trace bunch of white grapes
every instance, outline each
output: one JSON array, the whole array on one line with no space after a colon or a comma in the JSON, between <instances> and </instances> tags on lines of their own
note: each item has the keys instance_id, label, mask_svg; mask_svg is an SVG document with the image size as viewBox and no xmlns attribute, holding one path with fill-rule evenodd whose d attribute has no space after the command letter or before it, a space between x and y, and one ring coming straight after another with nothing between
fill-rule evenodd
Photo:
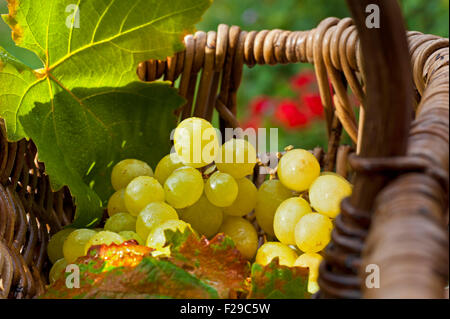
<instances>
[{"instance_id":1,"label":"bunch of white grapes","mask_svg":"<svg viewBox=\"0 0 450 319\"><path fill-rule=\"evenodd\" d=\"M244 139L231 139L219 147L216 131L207 120L192 117L183 121L177 126L174 136L174 147L176 152L171 153L162 158L154 170L145 162L135 159L126 159L119 162L112 168L111 183L115 191L109 199L107 206L108 217L103 229L64 229L53 236L49 241L48 250L49 259L54 264L50 272L50 282L55 281L67 265L74 262L79 257L84 256L92 245L119 243L132 239L155 250L152 255L170 255L170 250L166 246L165 229L184 231L187 227L194 232L210 238L220 232L230 236L243 256L250 260L254 258L258 245L258 235L253 225L242 217L253 211L256 205L257 189L247 176L252 174L257 159L254 147ZM209 144L215 145L218 149L215 160L205 161L206 156L194 162L196 137L204 137L206 132L213 132L208 139L203 139L200 144L202 150ZM210 174L204 174L198 169L213 163Z\"/></svg>"},{"instance_id":2,"label":"bunch of white grapes","mask_svg":"<svg viewBox=\"0 0 450 319\"><path fill-rule=\"evenodd\" d=\"M333 226L332 220L340 213L340 203L343 198L349 196L352 191L352 186L346 179L339 175L331 172L320 172L320 166L316 158L308 151L301 149L292 149L280 158L277 168L278 179L273 179L264 182L259 189L255 214L259 225L266 233L274 236L278 241L266 242L258 250L255 262L262 264L268 264L273 258L278 257L280 264L291 267L295 266L308 267L309 271L308 291L313 294L319 290L317 282L319 266L323 258L319 253L329 243ZM309 203L304 197L307 192Z\"/></svg>"},{"instance_id":3,"label":"bunch of white grapes","mask_svg":"<svg viewBox=\"0 0 450 319\"><path fill-rule=\"evenodd\" d=\"M51 237L48 246L48 254L53 266L50 272L50 282L56 281L66 266L87 253L88 249L93 245L120 243L134 238L139 244L154 248L153 255L170 255L170 250L166 245L165 230L183 230L187 229L211 239L216 233L223 233L231 237L240 253L250 261L265 265L277 256L281 265L306 267L310 269L308 290L313 294L317 289L318 266L322 258L318 253L328 244L333 225L332 220L339 212L340 200L351 193L351 185L342 177L333 173L320 173L320 165L310 152L299 149L290 150L281 158L277 169L278 179L266 180L258 190L247 176L252 175L257 161L256 149L244 139L231 139L220 146L215 130L209 122L203 119L193 117L180 122L174 133L174 151L162 158L154 170L145 162L135 159L126 159L117 163L112 170L111 183L115 191L109 199L107 206L108 217L103 229L64 229ZM257 223L272 241L267 242L258 249L258 236L254 225L243 217L255 211ZM309 202L302 197L303 193L309 191ZM298 257L298 251L304 252Z\"/></svg>"}]
</instances>

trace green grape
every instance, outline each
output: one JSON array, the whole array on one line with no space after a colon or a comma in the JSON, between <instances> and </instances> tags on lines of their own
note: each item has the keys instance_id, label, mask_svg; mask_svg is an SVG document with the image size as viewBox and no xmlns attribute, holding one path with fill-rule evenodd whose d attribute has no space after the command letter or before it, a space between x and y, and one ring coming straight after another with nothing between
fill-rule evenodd
<instances>
[{"instance_id":1,"label":"green grape","mask_svg":"<svg viewBox=\"0 0 450 319\"><path fill-rule=\"evenodd\" d=\"M223 144L220 150L219 156L216 160L216 165L219 171L229 174L235 178L240 179L253 173L253 170L256 163L257 156L256 151L252 144L243 139L231 139Z\"/></svg>"},{"instance_id":2,"label":"green grape","mask_svg":"<svg viewBox=\"0 0 450 319\"><path fill-rule=\"evenodd\" d=\"M309 198L311 205L316 211L325 215L331 218L335 218L340 212L340 204L342 199L352 194L352 185L342 177L336 174L324 174L326 175L319 176L312 184L309 190Z\"/></svg>"},{"instance_id":3,"label":"green grape","mask_svg":"<svg viewBox=\"0 0 450 319\"><path fill-rule=\"evenodd\" d=\"M75 262L77 258L85 255L85 245L93 236L97 234L97 232L91 229L77 229L72 232L65 240L63 246L63 253L65 259L69 264Z\"/></svg>"},{"instance_id":4,"label":"green grape","mask_svg":"<svg viewBox=\"0 0 450 319\"><path fill-rule=\"evenodd\" d=\"M307 201L302 198L298 197L293 197L285 200L279 205L276 211L274 218L274 231L277 238L281 243L288 245L295 245L295 227L301 217L308 213L312 212L311 208Z\"/></svg>"},{"instance_id":5,"label":"green grape","mask_svg":"<svg viewBox=\"0 0 450 319\"><path fill-rule=\"evenodd\" d=\"M296 252L288 246L283 244L279 242L266 242L258 249L257 254L254 262L262 265L266 265L270 263L275 257L279 257L279 264L290 267L293 265L298 256Z\"/></svg>"},{"instance_id":6,"label":"green grape","mask_svg":"<svg viewBox=\"0 0 450 319\"><path fill-rule=\"evenodd\" d=\"M139 214L137 218L136 225L136 231L139 236L145 240L150 232L156 227L168 220L174 219L178 219L178 215L174 208L166 203L162 202L154 202L147 205Z\"/></svg>"},{"instance_id":7,"label":"green grape","mask_svg":"<svg viewBox=\"0 0 450 319\"><path fill-rule=\"evenodd\" d=\"M219 207L223 207L230 206L235 200L238 194L238 185L234 178L231 175L217 171L210 176L205 185L205 192L206 196L210 202L214 205Z\"/></svg>"},{"instance_id":8,"label":"green grape","mask_svg":"<svg viewBox=\"0 0 450 319\"><path fill-rule=\"evenodd\" d=\"M108 201L107 207L107 211L109 216L112 216L117 213L123 212L127 212L127 209L125 205L124 197L125 193L125 189L120 189L112 194Z\"/></svg>"},{"instance_id":9,"label":"green grape","mask_svg":"<svg viewBox=\"0 0 450 319\"><path fill-rule=\"evenodd\" d=\"M136 217L133 216L128 213L118 213L107 219L106 224L105 222L104 230L106 230L118 233L122 231L135 231L136 229Z\"/></svg>"},{"instance_id":10,"label":"green grape","mask_svg":"<svg viewBox=\"0 0 450 319\"><path fill-rule=\"evenodd\" d=\"M85 250L85 256L91 246L102 245L110 245L113 243L117 244L121 244L125 240L119 234L109 231L102 231L97 233L89 239L84 248Z\"/></svg>"},{"instance_id":11,"label":"green grape","mask_svg":"<svg viewBox=\"0 0 450 319\"><path fill-rule=\"evenodd\" d=\"M295 227L295 239L297 247L302 251L307 253L317 252L323 249L327 245L330 240L331 236L331 232L333 227L331 220L327 217L321 214L317 213L310 213L305 215L300 219Z\"/></svg>"},{"instance_id":12,"label":"green grape","mask_svg":"<svg viewBox=\"0 0 450 319\"><path fill-rule=\"evenodd\" d=\"M125 190L124 198L125 204L129 213L134 216L137 216L142 209L150 203L153 202L164 201L165 197L164 189L155 178L147 176L140 176L133 179L128 185Z\"/></svg>"},{"instance_id":13,"label":"green grape","mask_svg":"<svg viewBox=\"0 0 450 319\"><path fill-rule=\"evenodd\" d=\"M236 246L243 256L249 260L253 258L256 252L258 245L258 236L256 231L253 225L247 220L241 217L227 216L224 220L221 227L220 226L219 232L228 235L232 239Z\"/></svg>"},{"instance_id":14,"label":"green grape","mask_svg":"<svg viewBox=\"0 0 450 319\"><path fill-rule=\"evenodd\" d=\"M154 177L158 180L161 185L165 185L164 184L166 180L171 174L174 170L180 167L184 166L184 165L179 158L176 153L171 153L163 157L157 165L155 169Z\"/></svg>"},{"instance_id":15,"label":"green grape","mask_svg":"<svg viewBox=\"0 0 450 319\"><path fill-rule=\"evenodd\" d=\"M195 117L191 117L186 119L179 123L174 133L174 147L177 154L186 165L196 168L202 167L212 162L215 158L218 152L219 147L217 135L217 132L209 122L203 119Z\"/></svg>"},{"instance_id":16,"label":"green grape","mask_svg":"<svg viewBox=\"0 0 450 319\"><path fill-rule=\"evenodd\" d=\"M136 232L132 231L121 231L118 233L124 240L125 241L132 240L136 240L137 241L139 245L145 245L145 241L143 240L141 236L139 236Z\"/></svg>"},{"instance_id":17,"label":"green grape","mask_svg":"<svg viewBox=\"0 0 450 319\"><path fill-rule=\"evenodd\" d=\"M48 243L47 248L47 252L49 259L52 262L50 263L54 263L58 260L64 257L63 250L63 246L65 239L76 229L72 228L66 228L59 231L52 236L51 237Z\"/></svg>"},{"instance_id":18,"label":"green grape","mask_svg":"<svg viewBox=\"0 0 450 319\"><path fill-rule=\"evenodd\" d=\"M54 263L50 270L49 275L49 279L51 285L53 283L63 275L68 264L66 260L64 258L60 258Z\"/></svg>"},{"instance_id":19,"label":"green grape","mask_svg":"<svg viewBox=\"0 0 450 319\"><path fill-rule=\"evenodd\" d=\"M199 171L194 168L188 166L184 166L177 169L168 177L164 185L166 200L171 206L177 209L186 207L192 205L199 199L203 192L204 187L204 183L202 175Z\"/></svg>"},{"instance_id":20,"label":"green grape","mask_svg":"<svg viewBox=\"0 0 450 319\"><path fill-rule=\"evenodd\" d=\"M111 182L113 187L116 191L120 189L124 188L135 178L141 176L148 176L152 177L153 173L152 168L146 163L142 161L135 159L126 159L117 163L113 168L111 175Z\"/></svg>"},{"instance_id":21,"label":"green grape","mask_svg":"<svg viewBox=\"0 0 450 319\"><path fill-rule=\"evenodd\" d=\"M291 191L282 185L282 183L278 180L274 179L265 181L260 187L257 194L257 201L255 209L255 214L257 222L264 232L272 236L275 236L273 225L274 216L279 205L282 202L293 195Z\"/></svg>"},{"instance_id":22,"label":"green grape","mask_svg":"<svg viewBox=\"0 0 450 319\"><path fill-rule=\"evenodd\" d=\"M320 165L314 155L307 151L302 149L293 149L282 156L278 164L277 173L280 180L284 186L292 190L299 191L307 190L312 183L320 174Z\"/></svg>"},{"instance_id":23,"label":"green grape","mask_svg":"<svg viewBox=\"0 0 450 319\"><path fill-rule=\"evenodd\" d=\"M165 246L166 242L165 231L169 229L173 231L179 230L180 232L184 232L186 228L190 228L190 225L183 221L175 219L171 219L164 222L152 230L152 231L148 236L146 243L146 246L153 248L157 250L161 249Z\"/></svg>"},{"instance_id":24,"label":"green grape","mask_svg":"<svg viewBox=\"0 0 450 319\"><path fill-rule=\"evenodd\" d=\"M298 257L293 266L300 267L309 268L308 283L308 292L312 294L316 293L319 289L317 281L319 273L319 268L320 264L324 257L316 253L304 253Z\"/></svg>"},{"instance_id":25,"label":"green grape","mask_svg":"<svg viewBox=\"0 0 450 319\"><path fill-rule=\"evenodd\" d=\"M236 180L238 187L238 193L236 198L234 202L229 206L224 208L224 213L231 216L236 216L241 217L246 215L250 213L254 209L256 205L257 195L257 188L248 178L244 178Z\"/></svg>"},{"instance_id":26,"label":"green grape","mask_svg":"<svg viewBox=\"0 0 450 319\"><path fill-rule=\"evenodd\" d=\"M215 235L218 231L222 223L223 216L222 209L214 205L209 201L205 195L202 195L198 201L194 204L184 209L180 210L180 218L191 225L194 230L208 238L210 238Z\"/></svg>"}]
</instances>

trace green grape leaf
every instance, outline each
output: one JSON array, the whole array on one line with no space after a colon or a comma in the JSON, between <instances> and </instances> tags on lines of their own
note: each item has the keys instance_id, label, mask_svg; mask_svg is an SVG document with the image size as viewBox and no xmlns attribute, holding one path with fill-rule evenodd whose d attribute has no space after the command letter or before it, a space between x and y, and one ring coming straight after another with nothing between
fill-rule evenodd
<instances>
[{"instance_id":1,"label":"green grape leaf","mask_svg":"<svg viewBox=\"0 0 450 319\"><path fill-rule=\"evenodd\" d=\"M210 0L149 0L143 1L89 0L47 0L8 0L9 14L2 16L12 29L13 38L18 45L36 53L43 63L44 69L32 70L10 56L0 47L0 115L5 121L8 138L13 141L30 137L37 146L39 159L44 162L54 190L68 184L77 206L74 226L94 225L102 216L101 207L112 193L109 176L113 164L124 158L132 157L147 161L153 168L160 158L170 150L169 138L176 121L173 111L184 102L167 82L139 83L136 73L138 62L150 59L164 59L183 48L182 39L185 34L193 32L195 24L210 4Z\"/></svg>"},{"instance_id":2,"label":"green grape leaf","mask_svg":"<svg viewBox=\"0 0 450 319\"><path fill-rule=\"evenodd\" d=\"M53 188L58 189L64 185L68 185L77 202L77 214L74 227L90 224L92 216L98 216L94 212L102 206L102 202L113 192L110 180L111 167L120 160L126 158L137 158L145 161L154 167L160 158L170 151L169 137L171 129L175 126L175 118L171 112L183 101L172 88L163 83L151 83L133 82L125 87L115 88L110 87L89 89L83 88L72 89L73 94L81 93L86 95L81 107L68 92L59 89L53 84L54 97L50 103L36 103L31 112L19 118L39 149L39 159L43 161L51 178Z\"/></svg>"},{"instance_id":3,"label":"green grape leaf","mask_svg":"<svg viewBox=\"0 0 450 319\"><path fill-rule=\"evenodd\" d=\"M230 239L220 233L209 242L205 237L200 238L189 230L173 232L169 230L166 233L171 252L169 257L160 256L156 257L151 256L152 249L147 247L138 245L135 241L129 241L119 245L115 244L95 246L91 247L86 256L79 258L76 262L80 270L80 285L78 289L71 289L66 286L66 279L69 274L61 275L59 279L49 286L42 298L236 298L241 293L247 292L247 279L250 274L248 262L241 256Z\"/></svg>"},{"instance_id":4,"label":"green grape leaf","mask_svg":"<svg viewBox=\"0 0 450 319\"><path fill-rule=\"evenodd\" d=\"M311 297L307 290L309 269L300 267L290 267L279 265L277 257L272 262L265 266L255 263L252 265L251 274L251 289L248 298L251 299L305 299Z\"/></svg>"}]
</instances>

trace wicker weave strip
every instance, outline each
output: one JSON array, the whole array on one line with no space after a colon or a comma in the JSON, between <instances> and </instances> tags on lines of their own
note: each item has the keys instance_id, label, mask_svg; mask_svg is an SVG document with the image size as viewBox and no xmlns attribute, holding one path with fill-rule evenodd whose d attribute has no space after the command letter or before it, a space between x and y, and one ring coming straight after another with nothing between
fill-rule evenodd
<instances>
[{"instance_id":1,"label":"wicker weave strip","mask_svg":"<svg viewBox=\"0 0 450 319\"><path fill-rule=\"evenodd\" d=\"M369 298L444 298L444 287L448 285L449 275L448 200L449 134L449 58L448 39L410 34L410 49L414 71L414 82L422 97L411 130L408 149L408 161L420 163L419 173L411 173L403 175L386 187L377 198L372 224L372 230L367 238L363 261L363 265L376 264L380 269L380 289L369 289L362 285L364 297ZM397 166L404 166L406 159L400 159Z\"/></svg>"},{"instance_id":2,"label":"wicker weave strip","mask_svg":"<svg viewBox=\"0 0 450 319\"><path fill-rule=\"evenodd\" d=\"M47 258L46 247L50 233L54 233L72 221L74 210L72 199L69 192L66 188L54 193L51 189L48 178L44 173L45 169L42 163L37 162L36 157L37 153L36 148L31 141L7 142L3 122L0 122L0 156L1 160L0 173L0 275L1 282L0 298L31 298L43 293L47 279L50 265Z\"/></svg>"}]
</instances>

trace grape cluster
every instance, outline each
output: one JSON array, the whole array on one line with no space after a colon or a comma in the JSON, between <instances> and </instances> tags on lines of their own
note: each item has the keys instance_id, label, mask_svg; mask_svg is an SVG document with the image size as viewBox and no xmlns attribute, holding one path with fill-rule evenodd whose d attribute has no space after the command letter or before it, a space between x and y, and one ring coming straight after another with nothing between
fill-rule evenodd
<instances>
[{"instance_id":1,"label":"grape cluster","mask_svg":"<svg viewBox=\"0 0 450 319\"><path fill-rule=\"evenodd\" d=\"M291 267L299 266L309 268L308 292L315 293L319 288L317 282L319 265L323 258L320 253L330 241L334 218L339 214L341 200L352 193L352 185L344 178L337 174L330 172L320 172L320 166L317 160L310 152L300 149L291 149L280 160L277 167L277 174L279 179L273 179L264 182L258 191L258 198L255 210L256 218L261 228L268 234L272 234L278 241L267 242L258 249L255 262L265 265L269 263L273 258L278 257L280 264Z\"/></svg>"},{"instance_id":2,"label":"grape cluster","mask_svg":"<svg viewBox=\"0 0 450 319\"><path fill-rule=\"evenodd\" d=\"M170 251L166 244L165 230L187 230L211 238L218 233L223 233L231 237L240 253L249 260L265 265L278 256L280 265L306 267L310 269L308 290L313 293L318 290L317 283L318 268L322 257L319 252L328 244L333 226L332 219L339 214L340 200L351 193L353 187L342 177L333 173L321 173L319 163L310 152L300 149L290 150L281 158L277 168L278 179L272 178L267 180L257 189L248 176L252 174L257 160L256 149L245 139L231 139L220 146L216 131L207 120L192 117L182 121L177 127L174 134L174 151L160 159L154 171L147 163L136 159L124 159L114 166L111 175L111 183L115 191L110 197L107 206L108 217L102 229L64 229L52 236L48 245L48 256L53 265L50 274L50 282L55 281L67 264L73 263L78 257L86 255L89 248L94 245L120 243L131 239L154 249L153 256L170 255ZM254 225L244 217L252 212L256 215L256 222L269 239L258 250L258 235ZM200 142L196 142L197 137L202 137Z\"/></svg>"},{"instance_id":3,"label":"grape cluster","mask_svg":"<svg viewBox=\"0 0 450 319\"><path fill-rule=\"evenodd\" d=\"M111 183L115 191L108 200L107 211L109 216L102 229L64 229L51 237L48 247L48 255L53 265L50 275L50 282L55 281L67 264L73 263L77 258L85 255L92 245L119 243L133 239L142 245L146 245L154 249L153 256L169 255L171 250L166 246L165 229L184 231L188 227L192 232L211 238L219 232L224 233L231 237L242 254L250 260L254 258L258 244L258 236L254 227L244 216L255 209L257 197L257 188L246 176L252 174L256 161L256 151L250 143L242 139L231 139L219 147L216 131L208 121L198 118L190 118L183 121L177 126L174 136L174 147L175 151L163 157L156 166L155 171L145 162L135 159L124 159L114 166L111 175ZM212 145L212 150L205 156L204 149ZM202 142L196 145L196 137L202 137ZM209 164L209 173L202 173Z\"/></svg>"}]
</instances>

